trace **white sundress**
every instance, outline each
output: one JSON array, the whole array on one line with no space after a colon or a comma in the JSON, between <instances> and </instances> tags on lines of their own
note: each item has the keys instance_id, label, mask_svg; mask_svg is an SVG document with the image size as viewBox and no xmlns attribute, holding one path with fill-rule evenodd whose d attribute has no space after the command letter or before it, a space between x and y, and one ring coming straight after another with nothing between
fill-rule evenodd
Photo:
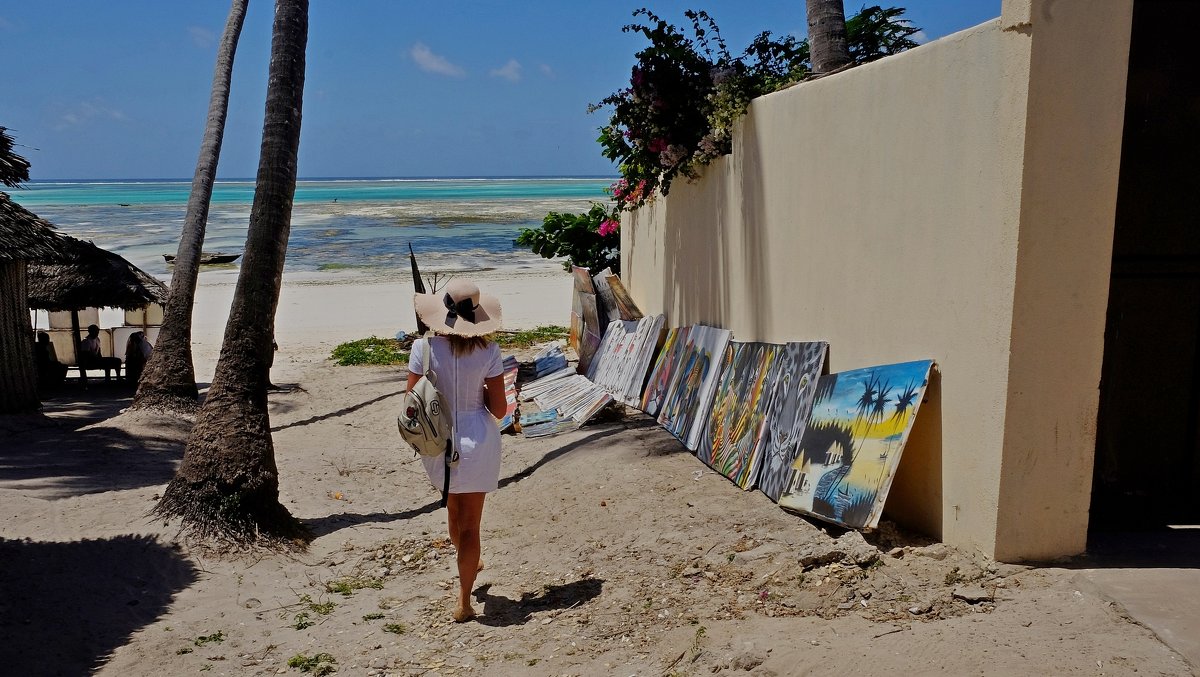
<instances>
[{"instance_id":1,"label":"white sundress","mask_svg":"<svg viewBox=\"0 0 1200 677\"><path fill-rule=\"evenodd\" d=\"M486 408L483 397L484 379L502 375L503 371L500 348L493 342L466 355L454 356L447 338L436 336L416 340L410 350L409 373L425 374L432 353L432 368L436 375L435 385L453 413L454 441L460 456L459 464L451 470L449 493L491 492L497 490L501 461L501 440L498 422ZM444 481L444 458L440 456L421 458L431 484L440 491Z\"/></svg>"}]
</instances>

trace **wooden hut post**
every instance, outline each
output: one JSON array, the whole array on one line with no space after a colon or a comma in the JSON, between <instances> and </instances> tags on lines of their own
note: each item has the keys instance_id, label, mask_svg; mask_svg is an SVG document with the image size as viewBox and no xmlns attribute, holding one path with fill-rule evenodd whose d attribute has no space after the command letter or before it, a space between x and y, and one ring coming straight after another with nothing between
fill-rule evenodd
<instances>
[{"instance_id":1,"label":"wooden hut post","mask_svg":"<svg viewBox=\"0 0 1200 677\"><path fill-rule=\"evenodd\" d=\"M13 347L15 353L12 358L5 360L4 368L0 369L0 414L17 413L36 410L40 407L33 353L33 331L26 302L27 294L26 261L0 261L0 345Z\"/></svg>"}]
</instances>

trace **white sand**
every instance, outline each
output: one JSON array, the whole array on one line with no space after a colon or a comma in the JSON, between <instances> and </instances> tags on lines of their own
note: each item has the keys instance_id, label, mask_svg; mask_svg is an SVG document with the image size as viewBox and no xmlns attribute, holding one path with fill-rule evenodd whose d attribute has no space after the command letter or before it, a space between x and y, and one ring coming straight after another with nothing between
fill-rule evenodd
<instances>
[{"instance_id":1,"label":"white sand","mask_svg":"<svg viewBox=\"0 0 1200 677\"><path fill-rule=\"evenodd\" d=\"M412 301L413 289L411 277L405 272L386 276L327 273L286 274L276 315L276 334L280 349L276 364L297 360L308 363L309 357L324 358L340 343L372 336L391 337L399 331L415 332L415 319ZM569 322L572 278L559 264L547 261L545 265L524 269L504 268L457 275L475 280L484 291L499 297L502 303L505 329L521 329L544 325L566 326ZM203 273L197 290L193 329L194 354L198 379L209 381L217 358L236 284L236 272L212 274Z\"/></svg>"}]
</instances>

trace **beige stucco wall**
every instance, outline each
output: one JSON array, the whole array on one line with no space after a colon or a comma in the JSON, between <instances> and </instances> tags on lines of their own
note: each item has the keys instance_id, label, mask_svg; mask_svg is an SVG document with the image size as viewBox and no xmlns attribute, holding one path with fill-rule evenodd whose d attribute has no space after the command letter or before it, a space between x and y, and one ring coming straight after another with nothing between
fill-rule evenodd
<instances>
[{"instance_id":1,"label":"beige stucco wall","mask_svg":"<svg viewBox=\"0 0 1200 677\"><path fill-rule=\"evenodd\" d=\"M625 218L622 233L623 272L632 294L645 310L666 313L671 325L705 322L730 328L741 341L829 340L833 371L929 357L939 364L887 504L889 516L950 541L1012 560L1081 551L1079 520L1058 520L1031 536L1012 516L1045 518L1062 510L1080 511L1080 495L1091 489L1088 429L1072 429L1068 487L1046 492L1056 471L1051 422L1094 420L1120 132L1082 179L1067 180L1068 198L1089 203L1087 209L1053 204L1059 181L1048 172L1080 159L1081 154L1044 148L1045 136L1059 133L1081 114L1069 107L1045 122L1045 108L1059 109L1067 96L1085 95L1088 114L1102 111L1086 132L1068 134L1071 145L1110 141L1112 116L1123 111L1124 65L1102 58L1103 76L1120 82L1091 94L1077 90L1096 84L1090 78L1055 96L1053 76L1041 83L1042 74L1067 68L1058 59L1093 54L1093 44L1039 51L1039 0L1025 0L1021 21L999 19L891 58L755 100L737 132L733 154L707 168L701 181L676 183L669 196ZM1086 246L1073 270L1081 275L1067 290L1053 285L1062 248L1089 223L1109 244ZM1094 362L1094 368L1055 376L1062 388L1037 391L1038 368L1069 349L1079 356L1066 361L1073 369ZM1064 322L1083 325L1083 351L1077 337L1039 345ZM1119 28L1101 33L1106 50L1121 55ZM1065 299L1075 311L1060 322L1042 324ZM1085 0L1058 0L1068 22ZM1074 40L1074 26L1054 29L1047 39ZM1089 21L1091 32L1122 23L1110 17ZM1017 415L1035 417L1037 425L1026 429ZM1033 482L1029 470L1046 475Z\"/></svg>"}]
</instances>

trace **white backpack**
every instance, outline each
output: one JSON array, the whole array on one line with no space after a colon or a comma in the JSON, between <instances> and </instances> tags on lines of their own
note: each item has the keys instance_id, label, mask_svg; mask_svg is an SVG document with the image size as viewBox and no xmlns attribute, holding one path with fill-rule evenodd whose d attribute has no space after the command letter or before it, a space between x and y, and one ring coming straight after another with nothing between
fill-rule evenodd
<instances>
[{"instance_id":1,"label":"white backpack","mask_svg":"<svg viewBox=\"0 0 1200 677\"><path fill-rule=\"evenodd\" d=\"M445 460L444 482L441 506L446 506L449 486L450 469L458 465L459 455L453 444L453 427L452 414L436 386L437 376L432 367L432 344L429 348L429 364L424 375L404 394L397 422L400 435L419 455L433 457L443 455Z\"/></svg>"},{"instance_id":2,"label":"white backpack","mask_svg":"<svg viewBox=\"0 0 1200 677\"><path fill-rule=\"evenodd\" d=\"M406 394L404 394L398 424L400 434L421 456L437 456L446 452L447 444L451 441L453 427L450 413L440 393L436 388L436 375L432 370L428 370Z\"/></svg>"}]
</instances>

